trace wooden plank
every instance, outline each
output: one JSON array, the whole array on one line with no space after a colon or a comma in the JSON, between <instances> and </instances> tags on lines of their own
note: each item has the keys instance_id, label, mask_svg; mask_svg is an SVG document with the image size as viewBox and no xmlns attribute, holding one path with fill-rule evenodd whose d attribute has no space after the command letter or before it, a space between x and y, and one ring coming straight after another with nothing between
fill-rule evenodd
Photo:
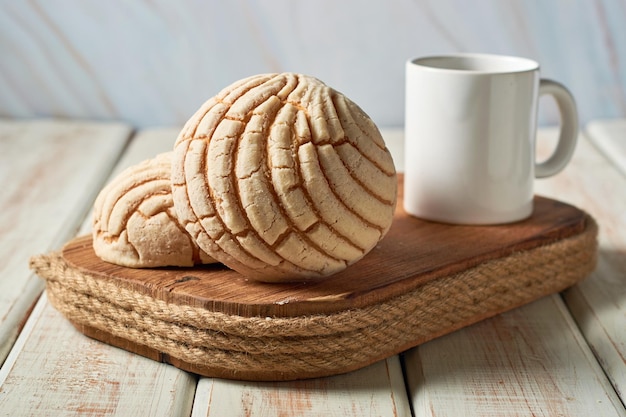
<instances>
[{"instance_id":1,"label":"wooden plank","mask_svg":"<svg viewBox=\"0 0 626 417\"><path fill-rule=\"evenodd\" d=\"M246 382L204 378L199 381L192 417L233 416L323 416L327 417L340 416L411 416L398 355L388 359L351 373L332 377L288 382Z\"/></svg>"},{"instance_id":2,"label":"wooden plank","mask_svg":"<svg viewBox=\"0 0 626 417\"><path fill-rule=\"evenodd\" d=\"M570 317L559 296L547 297L527 306L514 310L424 345L407 353L406 358L409 388L416 416L517 416L522 415L545 416L623 416L626 412Z\"/></svg>"},{"instance_id":3,"label":"wooden plank","mask_svg":"<svg viewBox=\"0 0 626 417\"><path fill-rule=\"evenodd\" d=\"M404 129L397 129L387 128L385 129L381 129L381 133L385 141L385 143L391 154L393 159L396 170L399 173L404 172L404 167L405 163L404 158Z\"/></svg>"},{"instance_id":4,"label":"wooden plank","mask_svg":"<svg viewBox=\"0 0 626 417\"><path fill-rule=\"evenodd\" d=\"M82 335L59 313L51 307L45 294L38 303L0 372L0 416L38 415L57 416L90 415L124 416L133 415L172 416L189 416L197 381L194 376L174 368L98 342ZM134 138L114 172L118 172L131 164L150 157L154 154L172 147L177 129L142 132ZM81 233L87 233L91 227L91 220L89 215L81 227Z\"/></svg>"},{"instance_id":5,"label":"wooden plank","mask_svg":"<svg viewBox=\"0 0 626 417\"><path fill-rule=\"evenodd\" d=\"M0 416L44 415L49 416L82 416L86 415L103 416L188 416L194 394L196 381L193 376L128 352L110 347L81 335L55 310L51 307L45 296L42 296L9 358L5 367L0 370Z\"/></svg>"},{"instance_id":6,"label":"wooden plank","mask_svg":"<svg viewBox=\"0 0 626 417\"><path fill-rule=\"evenodd\" d=\"M0 211L0 234L3 240L0 248L0 363L2 363L14 341L27 312L32 307L44 284L28 270L28 260L30 256L56 248L73 235L83 218L94 195L94 190L98 188L118 157L130 134L130 128L122 124L109 124L52 120L22 121L0 120Z\"/></svg>"},{"instance_id":7,"label":"wooden plank","mask_svg":"<svg viewBox=\"0 0 626 417\"><path fill-rule=\"evenodd\" d=\"M45 113L75 117L124 118L136 126L184 122L204 100L235 80L256 73L296 70L312 74L352 98L381 125L402 125L404 116L404 61L438 51L486 51L520 54L540 61L543 76L552 77L568 86L578 96L581 119L625 113L626 77L623 67L626 56L626 30L623 1L520 1L503 3L496 0L485 1L483 8L461 0L422 2L400 1L395 2L348 0L333 3L333 8L319 1L289 2L194 2L192 7L183 7L177 2L133 2L120 5L114 2L66 0L60 8L56 2L0 1L0 46L7 57L0 62L0 114L20 117ZM540 120L558 121L556 106L540 106ZM236 35L236 54L231 42L222 41L227 30ZM111 57L127 64L121 72L111 67ZM353 68L358 58L359 70Z\"/></svg>"},{"instance_id":8,"label":"wooden plank","mask_svg":"<svg viewBox=\"0 0 626 417\"><path fill-rule=\"evenodd\" d=\"M416 415L518 415L523 414L585 416L593 413L605 415L626 415L626 410L603 372L613 372L612 381L624 377L624 341L623 322L624 278L623 259L612 252L612 271L604 275L616 292L609 298L605 293L596 300L597 308L584 315L591 328L599 324L596 314L608 308L611 324L610 331L603 330L595 342L609 351L599 360L603 365L609 356L614 367L601 368L558 295L552 296L428 343L409 352L406 358L406 370L410 384L410 394ZM600 224L602 246L606 248L607 228L621 242L625 228L623 223L614 224L620 213L626 212L624 194L626 187L619 175L582 137L572 163L558 176L537 182L537 191L590 210ZM567 295L584 293L588 300L590 292L586 287L595 285L606 261L605 248L601 249L599 270ZM545 154L553 144L554 131L544 130L539 133L539 154ZM624 253L623 243L617 243L619 253ZM623 202L615 205L615 198Z\"/></svg>"},{"instance_id":9,"label":"wooden plank","mask_svg":"<svg viewBox=\"0 0 626 417\"><path fill-rule=\"evenodd\" d=\"M584 139L579 142L574 159L561 175L545 181L538 181L537 189L541 194L556 196L588 211L599 223L599 257L597 269L589 278L565 293L565 300L575 319L623 401L626 402L626 177L618 172L588 140ZM626 123L612 122L604 126L596 123L587 131L594 135L594 144L602 142L606 144L613 140L616 149L624 143ZM618 151L611 151L613 162L622 164ZM622 172L626 172L626 165L621 165ZM607 136L599 136L601 129Z\"/></svg>"},{"instance_id":10,"label":"wooden plank","mask_svg":"<svg viewBox=\"0 0 626 417\"><path fill-rule=\"evenodd\" d=\"M181 128L173 127L162 127L160 128L149 128L138 131L133 137L133 139L113 170L107 181L111 181L115 176L125 169L144 160L155 157L159 153L173 151L175 141ZM86 222L81 232L91 231L91 224Z\"/></svg>"},{"instance_id":11,"label":"wooden plank","mask_svg":"<svg viewBox=\"0 0 626 417\"><path fill-rule=\"evenodd\" d=\"M611 160L618 169L626 176L626 119L616 119L614 120L599 120L588 123L585 129L585 132L590 141L598 148L607 159Z\"/></svg>"}]
</instances>

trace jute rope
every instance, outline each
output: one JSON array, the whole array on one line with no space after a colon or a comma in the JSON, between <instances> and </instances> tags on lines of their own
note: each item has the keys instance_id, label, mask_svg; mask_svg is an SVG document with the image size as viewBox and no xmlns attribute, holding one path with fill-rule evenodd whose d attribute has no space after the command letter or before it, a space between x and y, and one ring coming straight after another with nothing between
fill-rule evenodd
<instances>
[{"instance_id":1,"label":"jute rope","mask_svg":"<svg viewBox=\"0 0 626 417\"><path fill-rule=\"evenodd\" d=\"M361 308L342 311L336 313L282 318L236 316L192 306L171 304L138 292L116 286L113 282L102 280L70 266L58 252L37 256L31 260L31 268L45 280L50 302L74 324L83 324L137 344L149 347L177 359L205 370L209 376L229 376L244 379L292 379L335 374L358 368L448 332L570 286L587 276L595 268L597 224L588 217L586 230L578 235L482 264L457 274L436 279L394 298Z\"/></svg>"}]
</instances>

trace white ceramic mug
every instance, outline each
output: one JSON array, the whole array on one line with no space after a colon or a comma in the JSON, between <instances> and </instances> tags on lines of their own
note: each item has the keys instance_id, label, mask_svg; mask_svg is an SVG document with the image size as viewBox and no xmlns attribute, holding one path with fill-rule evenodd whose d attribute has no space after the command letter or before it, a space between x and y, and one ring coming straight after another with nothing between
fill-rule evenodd
<instances>
[{"instance_id":1,"label":"white ceramic mug","mask_svg":"<svg viewBox=\"0 0 626 417\"><path fill-rule=\"evenodd\" d=\"M565 167L573 154L578 133L578 120L575 102L570 92L562 85L539 77L539 66L537 62L523 58L481 54L457 54L453 55L417 58L406 63L405 171L404 188L404 208L409 214L430 220L459 224L497 224L514 222L530 217L533 207L533 184L535 177L547 177L555 174ZM552 155L542 163L535 162L535 141L538 97L544 94L553 95L562 116L559 141Z\"/></svg>"}]
</instances>

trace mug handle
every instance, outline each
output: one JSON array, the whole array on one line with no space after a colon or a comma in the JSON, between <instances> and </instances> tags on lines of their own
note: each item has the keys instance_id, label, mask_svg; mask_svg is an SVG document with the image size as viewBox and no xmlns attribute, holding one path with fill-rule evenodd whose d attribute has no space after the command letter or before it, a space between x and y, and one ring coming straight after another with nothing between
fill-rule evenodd
<instances>
[{"instance_id":1,"label":"mug handle","mask_svg":"<svg viewBox=\"0 0 626 417\"><path fill-rule=\"evenodd\" d=\"M561 125L559 139L556 149L550 157L545 161L541 163L535 163L535 178L545 178L556 174L562 170L570 160L574 152L579 130L578 123L578 116L574 97L566 87L559 83L548 79L541 79L539 87L539 95L549 94L553 96L559 109L561 118Z\"/></svg>"}]
</instances>

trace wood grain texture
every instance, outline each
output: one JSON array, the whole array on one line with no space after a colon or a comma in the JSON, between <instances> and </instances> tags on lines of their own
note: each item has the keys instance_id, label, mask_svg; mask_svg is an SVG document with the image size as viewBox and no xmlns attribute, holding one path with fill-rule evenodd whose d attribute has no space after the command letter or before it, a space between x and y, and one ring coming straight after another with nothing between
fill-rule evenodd
<instances>
[{"instance_id":1,"label":"wood grain texture","mask_svg":"<svg viewBox=\"0 0 626 417\"><path fill-rule=\"evenodd\" d=\"M161 127L157 128L148 128L139 130L134 133L132 139L126 148L106 181L108 183L116 176L125 169L140 162L154 157L160 153L167 152L173 150L176 138L181 129L178 127ZM87 219L79 233L89 233L91 230L91 220Z\"/></svg>"},{"instance_id":2,"label":"wood grain texture","mask_svg":"<svg viewBox=\"0 0 626 417\"><path fill-rule=\"evenodd\" d=\"M514 253L525 251L582 233L586 226L586 214L574 207L552 200L537 198L533 215L524 221L502 226L455 226L421 220L405 214L400 197L393 226L387 235L374 250L353 266L324 280L307 283L271 284L253 281L221 265L209 265L190 268L172 268L142 269L121 267L100 260L94 253L90 236L72 240L63 248L63 256L71 266L101 279L160 300L181 305L190 305L212 311L246 317L290 317L317 314L330 314L347 309L360 308L398 296L428 282L472 268L482 263L506 257Z\"/></svg>"},{"instance_id":3,"label":"wood grain texture","mask_svg":"<svg viewBox=\"0 0 626 417\"><path fill-rule=\"evenodd\" d=\"M0 371L0 416L12 417L25 416L189 416L196 382L194 377L169 366L99 343L80 334L52 308L44 295L40 300L5 365Z\"/></svg>"},{"instance_id":4,"label":"wood grain texture","mask_svg":"<svg viewBox=\"0 0 626 417\"><path fill-rule=\"evenodd\" d=\"M626 176L626 120L622 119L616 119L614 120L599 120L588 123L585 129L585 132L590 141L597 147L604 156L608 159Z\"/></svg>"},{"instance_id":5,"label":"wood grain texture","mask_svg":"<svg viewBox=\"0 0 626 417\"><path fill-rule=\"evenodd\" d=\"M410 351L406 356L409 390L416 416L517 416L522 415L545 416L624 416L624 408L602 371L558 296L550 296L524 307L514 310L454 333Z\"/></svg>"},{"instance_id":6,"label":"wood grain texture","mask_svg":"<svg viewBox=\"0 0 626 417\"><path fill-rule=\"evenodd\" d=\"M406 364L415 415L427 416L546 415L626 415L626 411L618 396L624 393L624 295L624 255L623 218L626 188L623 177L581 136L573 161L562 173L552 178L536 181L536 191L540 194L558 198L588 210L600 223L600 250L598 267L590 277L565 293L568 306L576 318L575 322L557 294L420 346L407 354ZM555 130L541 130L538 136L538 154L545 155L552 149L556 135ZM590 342L594 353L585 342L586 337ZM584 338L577 326L581 326Z\"/></svg>"},{"instance_id":7,"label":"wood grain texture","mask_svg":"<svg viewBox=\"0 0 626 417\"><path fill-rule=\"evenodd\" d=\"M537 190L545 195L558 196L568 202L585 207L599 222L599 256L596 271L587 279L565 293L565 300L576 321L622 399L626 399L626 196L626 167L621 164L619 172L614 164L621 163L618 148L624 144L624 123L615 121L604 124L596 124L587 130L593 137L593 143L606 143L608 148L616 150L605 158L587 139L580 139L576 153L570 165L559 176L537 183ZM555 136L554 132L544 131L544 135ZM603 138L595 135L601 132L606 133Z\"/></svg>"},{"instance_id":8,"label":"wood grain texture","mask_svg":"<svg viewBox=\"0 0 626 417\"><path fill-rule=\"evenodd\" d=\"M188 416L191 410L196 384L196 377L177 369L95 341L76 331L72 325L51 306L44 294L26 324L9 356L0 371L0 416L30 416L35 415L58 416L86 415L101 416ZM178 129L174 128L143 131L135 135L111 174L110 179L130 165L151 157L155 154L172 148ZM102 176L98 187L81 188L79 194L91 195L92 200L106 177ZM83 234L91 231L91 216L87 216L80 229ZM85 158L88 152L86 148L76 152L75 158ZM65 232L75 234L75 226ZM100 138L98 142L107 143L107 138Z\"/></svg>"},{"instance_id":9,"label":"wood grain texture","mask_svg":"<svg viewBox=\"0 0 626 417\"><path fill-rule=\"evenodd\" d=\"M0 1L0 50L5 58L0 63L0 114L17 117L51 114L78 118L123 119L139 127L183 124L201 103L233 81L257 73L291 71L312 74L342 92L359 104L381 126L402 126L404 110L404 61L417 56L447 52L486 52L519 55L539 60L543 76L565 83L579 99L580 119L626 116L626 34L624 2L609 0L562 0L546 2L483 0L480 8L463 0L433 1L362 2L357 0L302 2L286 0L217 2L177 1L137 1L127 4L65 0L60 3L40 1ZM541 108L542 120L556 122L559 118L555 108Z\"/></svg>"},{"instance_id":10,"label":"wood grain texture","mask_svg":"<svg viewBox=\"0 0 626 417\"><path fill-rule=\"evenodd\" d=\"M28 258L36 253L57 248L75 233L104 178L119 155L130 134L130 128L122 124L106 124L55 120L15 121L0 119L0 210L0 233L2 240L0 251L0 363L4 360L28 311L32 306L43 287L43 283L28 270Z\"/></svg>"},{"instance_id":11,"label":"wood grain texture","mask_svg":"<svg viewBox=\"0 0 626 417\"><path fill-rule=\"evenodd\" d=\"M398 355L357 371L345 375L301 381L264 383L260 382L244 382L202 378L199 383L191 417L248 416L295 416L310 417L315 416L334 417L353 416L358 417L373 416L388 416L407 417L411 415Z\"/></svg>"}]
</instances>

